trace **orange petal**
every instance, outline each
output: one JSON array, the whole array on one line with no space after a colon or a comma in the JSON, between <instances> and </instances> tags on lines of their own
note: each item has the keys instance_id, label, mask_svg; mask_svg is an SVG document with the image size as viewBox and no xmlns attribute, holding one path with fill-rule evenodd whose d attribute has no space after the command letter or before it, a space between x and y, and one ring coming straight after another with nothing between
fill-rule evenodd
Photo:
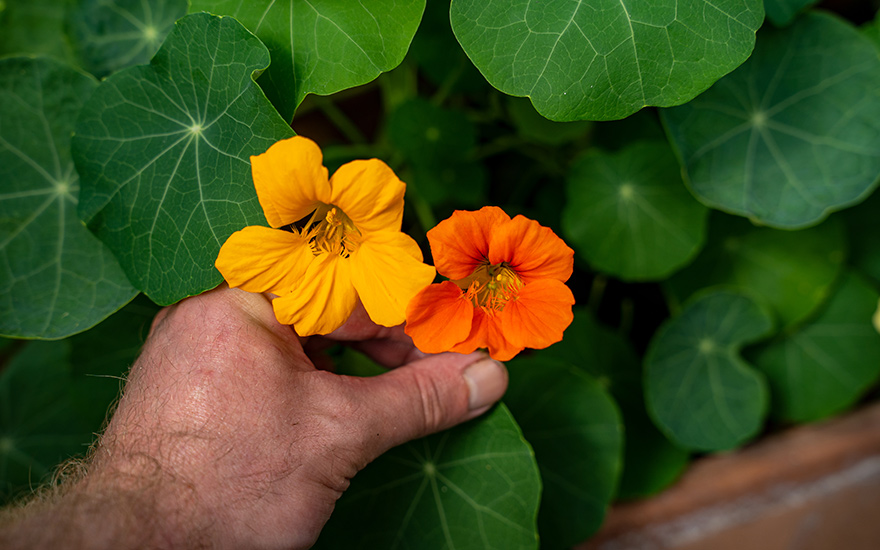
<instances>
[{"instance_id":1,"label":"orange petal","mask_svg":"<svg viewBox=\"0 0 880 550\"><path fill-rule=\"evenodd\" d=\"M573 270L573 251L549 228L541 226L538 222L519 215L508 223L499 226L492 234L490 244L489 261L493 264L507 262L527 284L538 279L553 279L563 282L568 280Z\"/></svg>"},{"instance_id":2,"label":"orange petal","mask_svg":"<svg viewBox=\"0 0 880 550\"><path fill-rule=\"evenodd\" d=\"M331 254L321 254L312 261L298 286L291 293L273 300L273 305L277 319L284 324L292 324L297 334L303 336L318 334L327 334L343 325L348 319L356 305L357 295L351 281L351 262L342 256Z\"/></svg>"},{"instance_id":3,"label":"orange petal","mask_svg":"<svg viewBox=\"0 0 880 550\"><path fill-rule=\"evenodd\" d=\"M507 361L513 358L526 347L524 346L515 344L507 338L501 323L502 316L495 316L489 319L487 330L487 340L489 353L492 358L499 361Z\"/></svg>"},{"instance_id":4,"label":"orange petal","mask_svg":"<svg viewBox=\"0 0 880 550\"><path fill-rule=\"evenodd\" d=\"M540 349L562 340L563 332L573 320L572 308L574 298L570 290L565 284L553 279L542 279L527 284L521 288L516 299L507 303L500 315L500 325L503 335L512 345Z\"/></svg>"},{"instance_id":5,"label":"orange petal","mask_svg":"<svg viewBox=\"0 0 880 550\"><path fill-rule=\"evenodd\" d=\"M237 287L250 292L271 292L277 294L285 294L297 285L313 258L306 240L298 234L260 226L250 226L232 234L222 246L215 263L216 267L231 287Z\"/></svg>"},{"instance_id":6,"label":"orange petal","mask_svg":"<svg viewBox=\"0 0 880 550\"><path fill-rule=\"evenodd\" d=\"M307 216L321 204L328 201L330 193L327 170L322 164L322 154L319 147L313 141L301 136L296 136L274 143L264 154L251 156L252 174L258 198L267 220L272 227L281 227L295 222Z\"/></svg>"},{"instance_id":7,"label":"orange petal","mask_svg":"<svg viewBox=\"0 0 880 550\"><path fill-rule=\"evenodd\" d=\"M439 273L453 280L464 278L472 274L477 265L489 258L490 235L499 226L511 219L499 207L487 206L478 211L456 211L448 218L441 222L427 233L431 248L435 266Z\"/></svg>"},{"instance_id":8,"label":"orange petal","mask_svg":"<svg viewBox=\"0 0 880 550\"><path fill-rule=\"evenodd\" d=\"M480 348L488 348L488 336L489 316L485 314L481 308L477 307L473 309L473 319L470 332L465 340L454 346L450 350L458 353L467 354L472 352Z\"/></svg>"},{"instance_id":9,"label":"orange petal","mask_svg":"<svg viewBox=\"0 0 880 550\"><path fill-rule=\"evenodd\" d=\"M376 159L352 161L342 166L335 172L330 181L331 192L328 202L342 209L362 232L385 231L399 231L401 227L404 204L405 185L383 161Z\"/></svg>"},{"instance_id":10,"label":"orange petal","mask_svg":"<svg viewBox=\"0 0 880 550\"><path fill-rule=\"evenodd\" d=\"M390 327L404 323L407 305L417 293L433 281L435 274L434 268L422 263L422 253L415 241L407 235L399 232L385 231L376 233L367 233L359 248L350 256L353 263L352 280L355 288L370 318L377 324Z\"/></svg>"},{"instance_id":11,"label":"orange petal","mask_svg":"<svg viewBox=\"0 0 880 550\"><path fill-rule=\"evenodd\" d=\"M407 308L405 331L412 339L418 349L427 353L439 353L451 350L455 345L467 338L471 330L471 323L474 313L474 308L457 286L448 280L438 284L432 284L422 289L410 302Z\"/></svg>"}]
</instances>

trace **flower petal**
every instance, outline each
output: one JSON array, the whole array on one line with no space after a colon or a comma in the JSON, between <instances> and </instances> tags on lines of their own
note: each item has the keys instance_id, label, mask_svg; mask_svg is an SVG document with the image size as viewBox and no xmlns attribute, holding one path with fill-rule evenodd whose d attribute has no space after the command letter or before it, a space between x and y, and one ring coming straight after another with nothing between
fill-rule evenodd
<instances>
[{"instance_id":1,"label":"flower petal","mask_svg":"<svg viewBox=\"0 0 880 550\"><path fill-rule=\"evenodd\" d=\"M508 339L501 323L502 316L495 316L489 318L487 325L487 340L489 353L492 358L499 361L507 361L513 358L526 347L522 345L516 345Z\"/></svg>"},{"instance_id":2,"label":"flower petal","mask_svg":"<svg viewBox=\"0 0 880 550\"><path fill-rule=\"evenodd\" d=\"M426 353L439 353L451 350L457 344L466 339L471 331L471 323L474 313L474 308L457 286L448 280L438 284L432 284L422 289L410 302L407 308L405 331L412 339L417 348Z\"/></svg>"},{"instance_id":3,"label":"flower petal","mask_svg":"<svg viewBox=\"0 0 880 550\"><path fill-rule=\"evenodd\" d=\"M422 263L422 254L416 242L406 234L394 231L384 231L376 233L367 233L360 245L350 258L353 264L352 275L352 282L370 318L377 324L390 327L404 323L407 306L416 294L433 281L435 274L434 267Z\"/></svg>"},{"instance_id":4,"label":"flower petal","mask_svg":"<svg viewBox=\"0 0 880 550\"><path fill-rule=\"evenodd\" d=\"M258 198L267 220L272 227L281 227L295 222L308 215L318 207L319 203L328 201L330 193L327 170L322 164L322 154L320 148L312 141L300 135L274 143L265 153L251 157L252 175Z\"/></svg>"},{"instance_id":5,"label":"flower petal","mask_svg":"<svg viewBox=\"0 0 880 550\"><path fill-rule=\"evenodd\" d=\"M564 331L573 320L572 308L574 298L570 290L565 284L554 279L542 279L527 284L521 288L516 299L508 302L500 315L500 325L503 335L512 345L540 349L562 340Z\"/></svg>"},{"instance_id":6,"label":"flower petal","mask_svg":"<svg viewBox=\"0 0 880 550\"><path fill-rule=\"evenodd\" d=\"M259 226L250 226L232 234L222 247L214 264L231 287L237 287L250 292L271 292L277 294L285 294L297 285L313 258L306 240L300 234Z\"/></svg>"},{"instance_id":7,"label":"flower petal","mask_svg":"<svg viewBox=\"0 0 880 550\"><path fill-rule=\"evenodd\" d=\"M488 259L493 264L507 262L527 284L538 279L554 279L564 283L571 276L573 269L573 251L549 228L541 226L538 222L518 215L509 222L498 226L491 236Z\"/></svg>"},{"instance_id":8,"label":"flower petal","mask_svg":"<svg viewBox=\"0 0 880 550\"><path fill-rule=\"evenodd\" d=\"M377 159L352 161L340 167L333 175L330 181L331 192L327 202L341 208L362 232L389 231L400 231L404 205L404 195L406 186L385 163Z\"/></svg>"},{"instance_id":9,"label":"flower petal","mask_svg":"<svg viewBox=\"0 0 880 550\"><path fill-rule=\"evenodd\" d=\"M465 340L452 347L449 351L465 354L470 353L480 348L488 348L488 336L489 316L485 314L481 308L477 307L473 309L473 319L470 332Z\"/></svg>"},{"instance_id":10,"label":"flower petal","mask_svg":"<svg viewBox=\"0 0 880 550\"><path fill-rule=\"evenodd\" d=\"M303 336L318 334L327 334L340 327L347 321L354 309L357 301L357 294L351 282L351 262L342 256L330 254L322 254L313 259L300 283L291 293L273 300L273 305L278 321L284 324L292 324L297 334Z\"/></svg>"},{"instance_id":11,"label":"flower petal","mask_svg":"<svg viewBox=\"0 0 880 550\"><path fill-rule=\"evenodd\" d=\"M456 211L448 218L441 222L427 233L431 248L435 266L439 273L453 280L462 279L472 274L478 265L489 257L490 234L499 226L511 220L502 209L492 206L487 206L478 211Z\"/></svg>"}]
</instances>

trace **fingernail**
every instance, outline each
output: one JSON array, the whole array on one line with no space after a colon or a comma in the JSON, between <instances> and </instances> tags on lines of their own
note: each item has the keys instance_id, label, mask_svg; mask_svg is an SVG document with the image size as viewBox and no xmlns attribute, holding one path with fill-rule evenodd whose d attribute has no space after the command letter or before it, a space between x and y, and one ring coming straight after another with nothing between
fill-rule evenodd
<instances>
[{"instance_id":1,"label":"fingernail","mask_svg":"<svg viewBox=\"0 0 880 550\"><path fill-rule=\"evenodd\" d=\"M485 407L498 401L503 395L506 390L508 382L508 376L507 371L503 364L487 357L467 367L462 374L469 388L469 407L471 411Z\"/></svg>"}]
</instances>

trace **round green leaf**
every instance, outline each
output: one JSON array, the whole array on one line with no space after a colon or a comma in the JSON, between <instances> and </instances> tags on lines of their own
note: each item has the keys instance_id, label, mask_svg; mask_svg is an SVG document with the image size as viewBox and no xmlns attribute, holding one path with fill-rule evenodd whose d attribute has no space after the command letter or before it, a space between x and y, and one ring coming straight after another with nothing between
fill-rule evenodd
<instances>
[{"instance_id":1,"label":"round green leaf","mask_svg":"<svg viewBox=\"0 0 880 550\"><path fill-rule=\"evenodd\" d=\"M413 99L398 106L389 116L387 124L389 138L393 146L412 162L431 167L440 167L452 162L461 162L471 153L476 141L476 132L474 126L463 112L439 107L423 99Z\"/></svg>"},{"instance_id":2,"label":"round green leaf","mask_svg":"<svg viewBox=\"0 0 880 550\"><path fill-rule=\"evenodd\" d=\"M773 24L780 27L790 24L797 14L805 8L818 2L818 0L763 0L767 18L771 20Z\"/></svg>"},{"instance_id":3,"label":"round green leaf","mask_svg":"<svg viewBox=\"0 0 880 550\"><path fill-rule=\"evenodd\" d=\"M479 208L486 204L489 183L485 165L479 162L459 162L436 167L421 165L412 166L412 176L408 181L408 189L412 189L432 205L447 203L459 208L466 207Z\"/></svg>"},{"instance_id":4,"label":"round green leaf","mask_svg":"<svg viewBox=\"0 0 880 550\"><path fill-rule=\"evenodd\" d=\"M402 61L417 29L425 6L425 0L398 2L391 0L362 0L358 2L304 2L297 0L255 0L244 2L240 0L191 0L191 12L203 11L233 16L259 37L271 52L272 64L259 80L267 95L285 119L291 120L297 107L308 93L327 95L372 81L381 73L393 69Z\"/></svg>"},{"instance_id":5,"label":"round green leaf","mask_svg":"<svg viewBox=\"0 0 880 550\"><path fill-rule=\"evenodd\" d=\"M70 140L74 121L82 105L98 84L92 78L50 58L6 58L0 61L0 181L4 182L0 196L0 334L28 338L61 338L93 326L133 298L136 293L110 251L83 226L76 214L79 180L71 159Z\"/></svg>"},{"instance_id":6,"label":"round green leaf","mask_svg":"<svg viewBox=\"0 0 880 550\"><path fill-rule=\"evenodd\" d=\"M83 108L73 141L74 159L82 179L79 214L115 254L132 283L159 304L168 304L215 286L222 278L213 265L219 249L231 233L248 225L266 224L253 187L249 156L264 152L274 141L291 136L292 131L276 112L251 77L269 64L269 54L259 40L233 19L197 14L180 19L149 66L137 66L115 73L103 81Z\"/></svg>"},{"instance_id":7,"label":"round green leaf","mask_svg":"<svg viewBox=\"0 0 880 550\"><path fill-rule=\"evenodd\" d=\"M617 153L607 153L595 150L572 165L567 183L568 199L562 217L563 228L568 239L596 270L612 274L625 280L650 280L663 278L692 259L702 246L705 236L708 209L693 198L682 182L678 165L672 152L666 143L636 143Z\"/></svg>"},{"instance_id":8,"label":"round green leaf","mask_svg":"<svg viewBox=\"0 0 880 550\"><path fill-rule=\"evenodd\" d=\"M188 6L187 0L81 0L68 16L69 31L74 48L84 68L100 78L125 67L148 62L172 28L175 21L186 14Z\"/></svg>"},{"instance_id":9,"label":"round green leaf","mask_svg":"<svg viewBox=\"0 0 880 550\"><path fill-rule=\"evenodd\" d=\"M793 325L812 313L828 296L832 285L842 268L846 247L845 234L839 220L831 219L819 226L799 231L784 231L757 227L743 219L716 213L711 217L708 243L695 261L668 280L667 288L682 301L702 288L717 285L732 286L771 307L784 328Z\"/></svg>"},{"instance_id":10,"label":"round green leaf","mask_svg":"<svg viewBox=\"0 0 880 550\"><path fill-rule=\"evenodd\" d=\"M41 54L50 55L64 61L73 62L74 56L64 30L64 19L67 11L72 4L72 0L3 0L0 4L0 56L11 54Z\"/></svg>"},{"instance_id":11,"label":"round green leaf","mask_svg":"<svg viewBox=\"0 0 880 550\"><path fill-rule=\"evenodd\" d=\"M534 450L543 482L543 490L538 525L542 548L566 548L584 540L595 532L601 524L614 493L621 470L623 431L620 415L610 397L592 377L568 363L547 357L540 353L530 357L513 360L507 364L511 380L504 399Z\"/></svg>"},{"instance_id":12,"label":"round green leaf","mask_svg":"<svg viewBox=\"0 0 880 550\"><path fill-rule=\"evenodd\" d=\"M781 419L799 422L815 421L839 412L853 405L880 377L880 336L871 324L880 294L855 275L847 273L840 286L817 317L797 331L759 348L755 355L755 363L767 376L773 396L774 414Z\"/></svg>"},{"instance_id":13,"label":"round green leaf","mask_svg":"<svg viewBox=\"0 0 880 550\"><path fill-rule=\"evenodd\" d=\"M355 476L350 487L340 499L315 548L339 549L415 548L484 549L513 550L538 548L536 523L541 483L533 453L507 408L500 404L488 415L447 431L394 448L380 457Z\"/></svg>"},{"instance_id":14,"label":"round green leaf","mask_svg":"<svg viewBox=\"0 0 880 550\"><path fill-rule=\"evenodd\" d=\"M595 2L537 2L530 0L453 0L451 7L451 21L455 35L470 58L492 85L510 95L530 97L538 112L551 120L565 121L582 119L607 120L623 118L648 105L671 106L687 102L744 61L753 50L756 32L763 20L762 0L654 0L650 2L625 2L606 0Z\"/></svg>"},{"instance_id":15,"label":"round green leaf","mask_svg":"<svg viewBox=\"0 0 880 550\"><path fill-rule=\"evenodd\" d=\"M625 431L623 470L616 496L625 499L643 497L656 493L671 484L681 473L689 462L689 453L673 444L654 426L646 412L642 386L642 364L629 343L620 335L597 322L587 309L577 307L573 310L574 320L565 332L565 339L539 353L544 357L558 358L585 371L613 396L621 410ZM538 453L540 467L541 457Z\"/></svg>"},{"instance_id":16,"label":"round green leaf","mask_svg":"<svg viewBox=\"0 0 880 550\"><path fill-rule=\"evenodd\" d=\"M746 296L730 291L717 291L702 296L685 307L679 316L665 323L653 337L645 359L645 396L649 412L659 427L676 443L689 449L711 451L733 448L757 434L762 424L768 404L766 383L761 375L738 356L740 346L766 336L772 329L772 317Z\"/></svg>"},{"instance_id":17,"label":"round green leaf","mask_svg":"<svg viewBox=\"0 0 880 550\"><path fill-rule=\"evenodd\" d=\"M813 225L832 212L863 200L874 186L880 172L880 59L874 46L849 24L825 13L809 13L785 29L767 28L761 32L754 55L740 68L688 104L662 113L670 136L685 167L692 191L707 205L752 218L765 225L792 229Z\"/></svg>"}]
</instances>

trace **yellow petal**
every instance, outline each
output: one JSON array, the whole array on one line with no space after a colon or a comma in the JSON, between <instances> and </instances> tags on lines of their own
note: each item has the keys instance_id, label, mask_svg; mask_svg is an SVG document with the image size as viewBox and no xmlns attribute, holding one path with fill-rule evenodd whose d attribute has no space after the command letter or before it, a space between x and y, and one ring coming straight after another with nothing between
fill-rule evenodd
<instances>
[{"instance_id":1,"label":"yellow petal","mask_svg":"<svg viewBox=\"0 0 880 550\"><path fill-rule=\"evenodd\" d=\"M215 263L216 267L231 287L237 287L250 292L270 292L278 294L288 293L299 282L313 258L307 242L300 234L259 226L250 226L232 234L222 246Z\"/></svg>"},{"instance_id":2,"label":"yellow petal","mask_svg":"<svg viewBox=\"0 0 880 550\"><path fill-rule=\"evenodd\" d=\"M303 277L302 282L290 294L276 298L273 302L276 317L281 323L293 325L297 335L304 336L319 334L327 334L338 328L348 320L356 305L357 295L351 281L351 262L342 256L331 254L323 254L314 258Z\"/></svg>"},{"instance_id":3,"label":"yellow petal","mask_svg":"<svg viewBox=\"0 0 880 550\"><path fill-rule=\"evenodd\" d=\"M421 290L433 281L435 273L434 268L423 263L421 251L415 241L406 234L394 231L384 231L376 233L367 233L359 247L351 257L353 264L352 281L363 304L371 319L377 324L390 327L403 323L410 300Z\"/></svg>"},{"instance_id":4,"label":"yellow petal","mask_svg":"<svg viewBox=\"0 0 880 550\"><path fill-rule=\"evenodd\" d=\"M330 188L327 169L322 165L322 154L319 147L312 141L300 135L274 143L265 153L251 157L252 175L258 198L267 220L272 227L281 227L295 222L310 214L322 202L326 203L330 195Z\"/></svg>"},{"instance_id":5,"label":"yellow petal","mask_svg":"<svg viewBox=\"0 0 880 550\"><path fill-rule=\"evenodd\" d=\"M376 159L352 161L342 166L335 172L330 181L331 191L329 203L338 206L354 223L363 232L388 231L399 231L401 227L404 203L405 185L383 161Z\"/></svg>"}]
</instances>

